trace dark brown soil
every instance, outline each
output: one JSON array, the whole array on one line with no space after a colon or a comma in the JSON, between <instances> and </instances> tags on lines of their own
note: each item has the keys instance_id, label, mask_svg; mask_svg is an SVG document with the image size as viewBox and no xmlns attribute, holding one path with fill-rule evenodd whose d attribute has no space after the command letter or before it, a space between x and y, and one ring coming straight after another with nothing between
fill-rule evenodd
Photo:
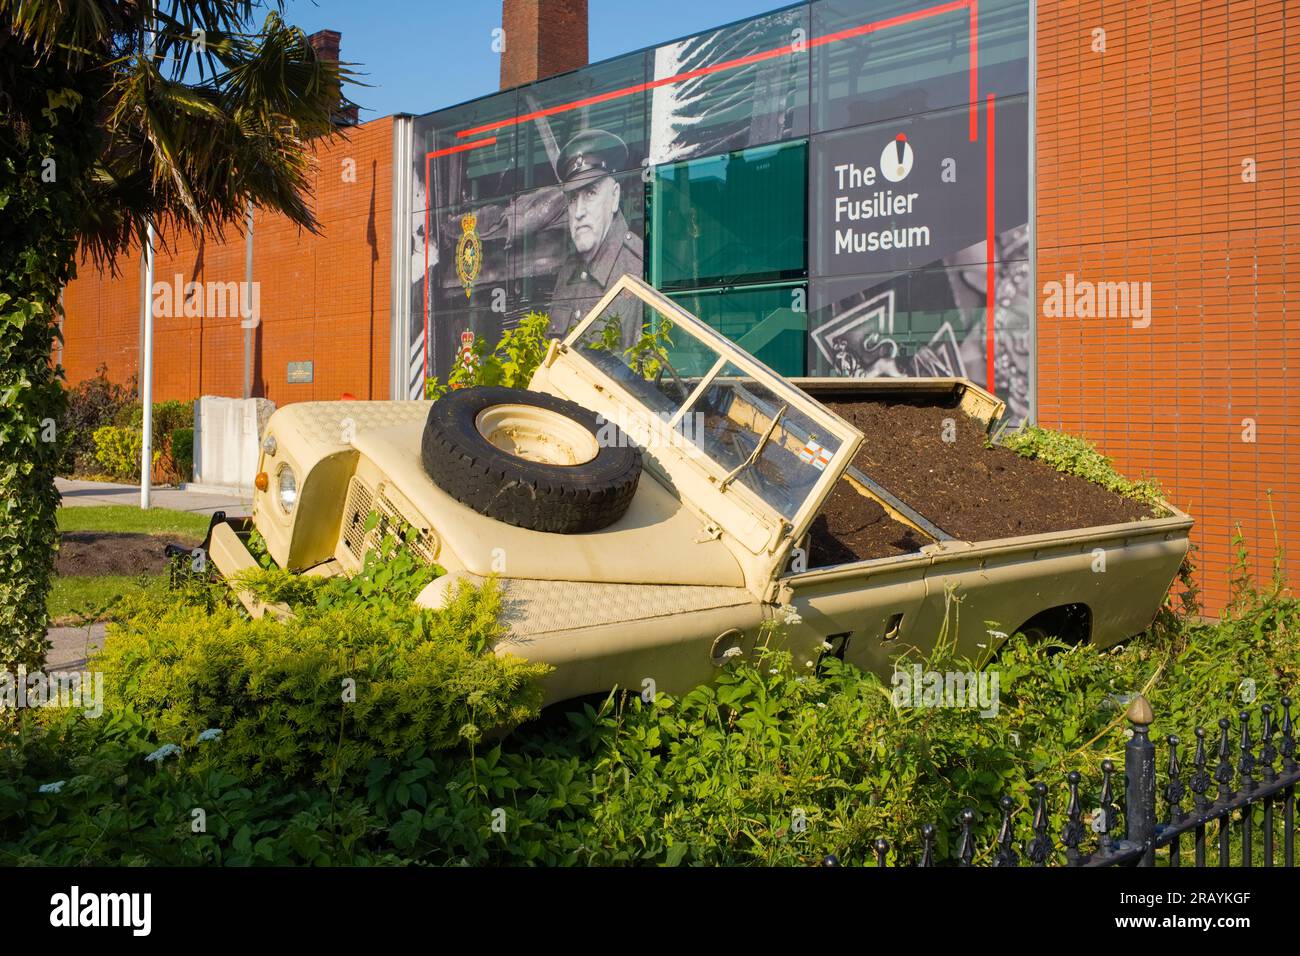
<instances>
[{"instance_id":1,"label":"dark brown soil","mask_svg":"<svg viewBox=\"0 0 1300 956\"><path fill-rule=\"evenodd\" d=\"M809 567L823 567L872 558L881 558L916 552L930 541L911 528L893 519L879 503L862 494L846 479L841 479L833 490L823 510L816 518L810 528Z\"/></svg>"},{"instance_id":2,"label":"dark brown soil","mask_svg":"<svg viewBox=\"0 0 1300 956\"><path fill-rule=\"evenodd\" d=\"M1114 524L1150 517L1150 509L1076 476L1060 473L1047 464L1023 457L1004 447L986 447L983 425L954 408L896 402L834 402L828 407L863 431L865 439L853 465L947 533L961 540L978 541ZM944 419L955 421L955 441L944 442Z\"/></svg>"},{"instance_id":3,"label":"dark brown soil","mask_svg":"<svg viewBox=\"0 0 1300 956\"><path fill-rule=\"evenodd\" d=\"M194 547L202 542L179 536L165 536L136 533L98 532L68 532L61 535L61 546L56 561L56 572L62 576L136 575L141 573L162 574L168 569L168 561L164 554L166 544L178 544Z\"/></svg>"}]
</instances>

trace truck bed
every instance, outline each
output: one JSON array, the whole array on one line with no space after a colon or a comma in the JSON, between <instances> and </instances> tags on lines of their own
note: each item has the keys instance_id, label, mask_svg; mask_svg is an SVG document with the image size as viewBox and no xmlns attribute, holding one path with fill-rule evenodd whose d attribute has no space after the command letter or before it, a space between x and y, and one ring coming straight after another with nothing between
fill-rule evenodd
<instances>
[{"instance_id":1,"label":"truck bed","mask_svg":"<svg viewBox=\"0 0 1300 956\"><path fill-rule=\"evenodd\" d=\"M812 568L912 553L937 540L986 541L1134 522L1153 515L1147 506L1038 461L986 443L990 414L963 401L961 390L947 387L918 388L914 382L894 390L880 382L848 384L814 380L800 385L867 436L848 473L843 477L811 529L809 547Z\"/></svg>"}]
</instances>

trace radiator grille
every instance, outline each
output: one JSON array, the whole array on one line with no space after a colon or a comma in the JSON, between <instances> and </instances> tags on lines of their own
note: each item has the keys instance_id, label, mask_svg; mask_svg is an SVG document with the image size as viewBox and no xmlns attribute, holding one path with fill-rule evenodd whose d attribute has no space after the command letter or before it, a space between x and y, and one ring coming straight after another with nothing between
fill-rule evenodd
<instances>
[{"instance_id":1,"label":"radiator grille","mask_svg":"<svg viewBox=\"0 0 1300 956\"><path fill-rule=\"evenodd\" d=\"M343 518L342 536L345 547L356 562L361 563L367 550L374 547L387 533L397 533L405 524L420 527L420 533L409 545L410 550L422 561L432 564L437 559L439 544L436 535L429 529L422 527L423 523L414 514L394 501L382 486L378 496L362 481L355 476L350 480ZM372 510L379 515L379 521L373 529L366 531L366 524Z\"/></svg>"},{"instance_id":2,"label":"radiator grille","mask_svg":"<svg viewBox=\"0 0 1300 956\"><path fill-rule=\"evenodd\" d=\"M375 507L382 518L374 533L380 539L387 530L395 531L404 524L413 525L412 518L403 513L402 509L390 499L387 494L381 491ZM420 528L420 534L408 545L413 553L425 563L434 563L438 549L436 539L428 529Z\"/></svg>"},{"instance_id":3,"label":"radiator grille","mask_svg":"<svg viewBox=\"0 0 1300 956\"><path fill-rule=\"evenodd\" d=\"M365 524L373 505L373 496L371 490L364 483L354 476L350 481L343 519L342 533L345 546L356 561L360 562L367 546L367 535Z\"/></svg>"}]
</instances>

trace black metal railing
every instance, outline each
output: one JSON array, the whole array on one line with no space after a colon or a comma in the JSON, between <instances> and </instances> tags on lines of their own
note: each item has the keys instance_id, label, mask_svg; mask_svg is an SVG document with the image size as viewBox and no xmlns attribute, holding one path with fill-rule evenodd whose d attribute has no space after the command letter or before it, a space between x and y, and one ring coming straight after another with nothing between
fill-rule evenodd
<instances>
[{"instance_id":1,"label":"black metal railing","mask_svg":"<svg viewBox=\"0 0 1300 956\"><path fill-rule=\"evenodd\" d=\"M937 829L932 823L921 827L919 851L902 859L886 838L876 840L873 848L876 865L913 865L925 867L947 864L1007 866L1154 866L1158 851L1165 851L1161 861L1172 867L1182 866L1187 848L1194 866L1207 866L1207 835L1214 829L1218 866L1295 866L1296 788L1300 775L1290 697L1282 698L1280 724L1271 705L1260 706L1259 739L1252 738L1252 713L1239 712L1237 733L1226 716L1218 722L1219 734L1212 761L1205 728L1197 727L1190 776L1184 773L1177 735L1164 738L1168 748L1163 796L1166 810L1161 821L1157 806L1157 753L1148 730L1154 719L1148 702L1139 694L1126 712L1133 732L1125 747L1123 805L1115 796L1114 761L1103 760L1097 810L1085 825L1080 772L1067 773L1065 819L1058 838L1054 839L1049 811L1049 787L1041 782L1034 783L1029 839L1018 841L1017 802L1009 795L999 800L1000 826L992 844L981 854L976 847L974 808L959 812L955 860L936 860ZM826 857L824 865L839 865L836 857ZM1276 836L1281 824L1280 862Z\"/></svg>"}]
</instances>

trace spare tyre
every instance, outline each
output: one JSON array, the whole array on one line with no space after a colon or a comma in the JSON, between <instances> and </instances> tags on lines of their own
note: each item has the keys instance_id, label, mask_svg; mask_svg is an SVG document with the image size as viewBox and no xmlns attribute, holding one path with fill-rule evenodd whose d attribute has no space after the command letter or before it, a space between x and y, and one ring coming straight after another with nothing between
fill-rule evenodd
<instances>
[{"instance_id":1,"label":"spare tyre","mask_svg":"<svg viewBox=\"0 0 1300 956\"><path fill-rule=\"evenodd\" d=\"M541 393L505 387L483 386L450 391L432 405L422 436L422 459L425 472L442 490L479 513L527 529L568 534L595 531L616 522L628 510L642 471L641 453L617 428L574 402Z\"/></svg>"}]
</instances>

